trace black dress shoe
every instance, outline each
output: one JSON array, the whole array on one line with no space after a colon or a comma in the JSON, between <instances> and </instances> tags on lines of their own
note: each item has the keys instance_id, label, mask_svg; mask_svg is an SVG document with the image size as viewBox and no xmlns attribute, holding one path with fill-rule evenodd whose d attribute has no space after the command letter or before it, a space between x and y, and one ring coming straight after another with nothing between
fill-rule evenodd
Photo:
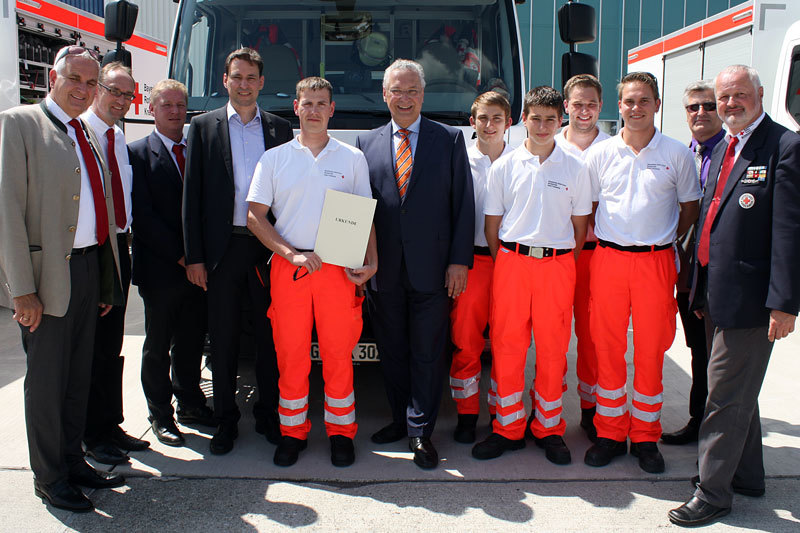
<instances>
[{"instance_id":1,"label":"black dress shoe","mask_svg":"<svg viewBox=\"0 0 800 533\"><path fill-rule=\"evenodd\" d=\"M597 431L593 421L596 411L596 407L590 408L581 408L581 417L580 426L586 433L588 438L594 444L597 440Z\"/></svg>"},{"instance_id":2,"label":"black dress shoe","mask_svg":"<svg viewBox=\"0 0 800 533\"><path fill-rule=\"evenodd\" d=\"M128 462L130 457L115 446L107 442L95 443L93 446L87 446L86 455L100 463L108 465L116 465Z\"/></svg>"},{"instance_id":3,"label":"black dress shoe","mask_svg":"<svg viewBox=\"0 0 800 533\"><path fill-rule=\"evenodd\" d=\"M434 469L438 464L438 453L428 437L409 437L409 448L414 454L413 460L416 465L424 469Z\"/></svg>"},{"instance_id":4,"label":"black dress shoe","mask_svg":"<svg viewBox=\"0 0 800 533\"><path fill-rule=\"evenodd\" d=\"M698 441L699 427L700 423L697 419L693 418L684 427L679 430L672 433L664 433L661 437L661 441L670 445L683 445Z\"/></svg>"},{"instance_id":5,"label":"black dress shoe","mask_svg":"<svg viewBox=\"0 0 800 533\"><path fill-rule=\"evenodd\" d=\"M474 458L482 460L492 459L498 457L508 450L517 450L525 447L525 439L514 440L510 439L493 432L483 441L475 445L472 449L471 453Z\"/></svg>"},{"instance_id":6,"label":"black dress shoe","mask_svg":"<svg viewBox=\"0 0 800 533\"><path fill-rule=\"evenodd\" d=\"M608 465L614 457L627 454L627 441L617 441L606 438L598 437L596 443L586 451L584 461L586 465L599 467Z\"/></svg>"},{"instance_id":7,"label":"black dress shoe","mask_svg":"<svg viewBox=\"0 0 800 533\"><path fill-rule=\"evenodd\" d=\"M113 488L121 486L125 484L125 478L120 474L97 470L83 460L70 466L68 477L69 483L95 489Z\"/></svg>"},{"instance_id":8,"label":"black dress shoe","mask_svg":"<svg viewBox=\"0 0 800 533\"><path fill-rule=\"evenodd\" d=\"M209 448L211 453L215 455L223 455L229 453L233 448L235 439L238 438L238 426L235 424L222 424L217 429L210 442Z\"/></svg>"},{"instance_id":9,"label":"black dress shoe","mask_svg":"<svg viewBox=\"0 0 800 533\"><path fill-rule=\"evenodd\" d=\"M208 406L204 405L203 406L184 408L180 405L177 410L177 421L182 424L187 425L191 425L195 424L207 427L217 427L218 423L214 418L214 413Z\"/></svg>"},{"instance_id":10,"label":"black dress shoe","mask_svg":"<svg viewBox=\"0 0 800 533\"><path fill-rule=\"evenodd\" d=\"M267 441L272 444L277 445L279 444L282 436L280 430L279 418L278 418L277 414L256 419L255 429L256 433L260 434L265 436Z\"/></svg>"},{"instance_id":11,"label":"black dress shoe","mask_svg":"<svg viewBox=\"0 0 800 533\"><path fill-rule=\"evenodd\" d=\"M158 441L168 446L179 447L185 445L185 439L175 424L173 420L164 421L162 422L156 419L152 419L151 422L152 430Z\"/></svg>"},{"instance_id":12,"label":"black dress shoe","mask_svg":"<svg viewBox=\"0 0 800 533\"><path fill-rule=\"evenodd\" d=\"M649 473L663 473L665 470L665 464L664 459L655 442L640 442L638 443L631 443L630 450L631 455L638 458L639 465L642 470Z\"/></svg>"},{"instance_id":13,"label":"black dress shoe","mask_svg":"<svg viewBox=\"0 0 800 533\"><path fill-rule=\"evenodd\" d=\"M128 434L119 426L115 426L110 435L109 440L112 444L123 450L134 451L142 451L150 447L150 442L142 439L136 438Z\"/></svg>"},{"instance_id":14,"label":"black dress shoe","mask_svg":"<svg viewBox=\"0 0 800 533\"><path fill-rule=\"evenodd\" d=\"M707 524L716 520L730 513L731 508L722 508L714 506L706 502L695 496L681 506L675 509L670 510L668 514L669 520L674 524L685 527L692 527Z\"/></svg>"},{"instance_id":15,"label":"black dress shoe","mask_svg":"<svg viewBox=\"0 0 800 533\"><path fill-rule=\"evenodd\" d=\"M536 439L532 431L531 427L535 418L536 412L534 408L527 420L525 429L524 438L531 440Z\"/></svg>"},{"instance_id":16,"label":"black dress shoe","mask_svg":"<svg viewBox=\"0 0 800 533\"><path fill-rule=\"evenodd\" d=\"M478 416L477 414L458 414L458 422L453 434L453 437L456 442L467 444L475 442L476 435L475 435Z\"/></svg>"},{"instance_id":17,"label":"black dress shoe","mask_svg":"<svg viewBox=\"0 0 800 533\"><path fill-rule=\"evenodd\" d=\"M78 489L65 480L63 480L50 484L41 483L34 478L34 489L35 495L51 505L57 508L74 512L88 512L94 509L92 502Z\"/></svg>"},{"instance_id":18,"label":"black dress shoe","mask_svg":"<svg viewBox=\"0 0 800 533\"><path fill-rule=\"evenodd\" d=\"M371 436L371 441L377 444L386 444L399 441L408 436L407 431L407 426L398 424L393 422L382 428Z\"/></svg>"},{"instance_id":19,"label":"black dress shoe","mask_svg":"<svg viewBox=\"0 0 800 533\"><path fill-rule=\"evenodd\" d=\"M535 440L536 445L545 450L546 458L554 464L563 465L571 463L571 454L562 437L558 435L551 435L541 439L537 438Z\"/></svg>"},{"instance_id":20,"label":"black dress shoe","mask_svg":"<svg viewBox=\"0 0 800 533\"><path fill-rule=\"evenodd\" d=\"M300 451L305 450L307 446L307 440L303 440L288 436L282 436L281 440L276 449L273 460L274 464L278 466L288 467L296 463L298 459Z\"/></svg>"},{"instance_id":21,"label":"black dress shoe","mask_svg":"<svg viewBox=\"0 0 800 533\"><path fill-rule=\"evenodd\" d=\"M334 466L341 467L346 467L352 465L355 460L354 445L352 439L341 435L334 435L330 437L331 451L331 462Z\"/></svg>"},{"instance_id":22,"label":"black dress shoe","mask_svg":"<svg viewBox=\"0 0 800 533\"><path fill-rule=\"evenodd\" d=\"M732 487L733 492L744 496L756 498L764 496L765 492L765 488L752 488L741 486L733 482ZM691 483L694 488L698 487L700 482L700 476L696 475L691 478Z\"/></svg>"}]
</instances>

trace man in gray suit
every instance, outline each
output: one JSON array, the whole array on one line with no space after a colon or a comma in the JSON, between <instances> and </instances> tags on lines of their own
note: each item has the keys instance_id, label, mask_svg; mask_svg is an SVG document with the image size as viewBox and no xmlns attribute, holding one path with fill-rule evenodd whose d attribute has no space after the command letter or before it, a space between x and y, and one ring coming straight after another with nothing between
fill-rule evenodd
<instances>
[{"instance_id":1,"label":"man in gray suit","mask_svg":"<svg viewBox=\"0 0 800 533\"><path fill-rule=\"evenodd\" d=\"M107 313L113 304L122 304L115 225L111 178L102 156L89 144L94 135L78 117L93 102L100 68L94 53L78 45L60 49L49 77L51 92L40 105L18 107L0 114L0 305L14 310L13 318L20 324L23 346L27 356L27 371L24 384L26 425L35 494L56 507L78 512L92 510L93 504L76 486L95 488L117 487L125 483L121 475L96 471L84 459L81 443L84 430L92 362L92 349L98 312Z\"/></svg>"}]
</instances>

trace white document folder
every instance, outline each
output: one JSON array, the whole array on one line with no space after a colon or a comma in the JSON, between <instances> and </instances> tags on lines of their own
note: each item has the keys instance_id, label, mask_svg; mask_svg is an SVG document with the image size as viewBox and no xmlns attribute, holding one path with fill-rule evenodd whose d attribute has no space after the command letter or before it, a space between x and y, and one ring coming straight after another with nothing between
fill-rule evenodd
<instances>
[{"instance_id":1,"label":"white document folder","mask_svg":"<svg viewBox=\"0 0 800 533\"><path fill-rule=\"evenodd\" d=\"M328 189L326 194L315 244L314 252L326 263L352 268L360 268L363 264L377 201L374 199Z\"/></svg>"}]
</instances>

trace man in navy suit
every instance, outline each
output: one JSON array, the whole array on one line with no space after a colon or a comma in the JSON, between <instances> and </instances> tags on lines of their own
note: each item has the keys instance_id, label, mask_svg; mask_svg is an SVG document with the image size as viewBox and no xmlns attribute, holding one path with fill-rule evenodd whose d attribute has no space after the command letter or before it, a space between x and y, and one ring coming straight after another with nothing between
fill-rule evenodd
<instances>
[{"instance_id":1,"label":"man in navy suit","mask_svg":"<svg viewBox=\"0 0 800 533\"><path fill-rule=\"evenodd\" d=\"M392 116L390 123L360 136L356 142L368 161L373 196L377 201L375 221L380 269L369 287L370 312L378 342L384 379L393 421L372 436L372 441L379 444L394 442L408 436L415 463L422 468L436 468L438 455L430 439L434 428L440 401L449 323L449 298L455 298L465 290L468 270L473 262L474 202L471 173L461 130L434 122L420 116L425 84L423 68L414 61L399 59L386 68L383 80L383 97Z\"/></svg>"},{"instance_id":2,"label":"man in navy suit","mask_svg":"<svg viewBox=\"0 0 800 533\"><path fill-rule=\"evenodd\" d=\"M137 286L144 303L145 315L145 337L142 353L141 379L154 434L159 441L170 446L182 446L186 440L174 422L172 402L173 392L178 401L178 421L184 424L216 425L199 384L206 325L206 296L203 290L189 282L186 276L181 211L186 142L183 133L187 110L187 88L177 80L162 80L155 84L151 92L150 111L154 118L156 128L150 135L129 145L131 164L133 168L133 202L134 222L132 281Z\"/></svg>"},{"instance_id":3,"label":"man in navy suit","mask_svg":"<svg viewBox=\"0 0 800 533\"><path fill-rule=\"evenodd\" d=\"M211 454L225 454L232 450L238 431L239 410L235 400L241 321L244 302L248 300L256 347L256 375L259 398L254 407L256 431L265 435L268 441L277 444L280 437L277 410L278 399L277 366L271 327L266 315L269 304L269 280L259 273L256 266L266 264L267 251L247 228L247 195L255 167L264 151L288 141L294 136L289 121L258 109L257 98L264 84L263 62L259 53L247 47L230 52L226 60L223 83L229 95L227 106L193 118L189 131L183 202L183 219L187 278L208 292L208 313L213 379L214 411L220 426L210 442Z\"/></svg>"},{"instance_id":4,"label":"man in navy suit","mask_svg":"<svg viewBox=\"0 0 800 533\"><path fill-rule=\"evenodd\" d=\"M800 303L800 235L800 136L775 123L763 111L762 100L764 90L755 69L736 64L723 70L715 79L715 94L718 113L727 126L729 134L714 150L697 230L691 303L714 327L708 366L708 399L699 432L698 453L699 477L693 479L696 489L692 498L680 507L669 512L670 521L682 526L695 526L711 522L729 513L734 492L753 497L764 495L765 486L758 398L774 342L793 332Z\"/></svg>"}]
</instances>

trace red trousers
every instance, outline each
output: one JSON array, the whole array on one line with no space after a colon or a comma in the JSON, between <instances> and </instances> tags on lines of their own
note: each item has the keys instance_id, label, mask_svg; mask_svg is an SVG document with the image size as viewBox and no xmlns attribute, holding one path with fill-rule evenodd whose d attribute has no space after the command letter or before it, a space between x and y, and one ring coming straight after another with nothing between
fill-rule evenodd
<instances>
[{"instance_id":1,"label":"red trousers","mask_svg":"<svg viewBox=\"0 0 800 533\"><path fill-rule=\"evenodd\" d=\"M312 327L316 325L322 363L325 395L324 416L327 434L353 438L357 430L353 385L352 351L358 341L362 328L361 297L356 297L354 284L348 280L342 267L324 264L320 270L294 281L293 277L296 267L281 257L274 255L270 274L272 302L267 315L271 319L279 373L279 416L282 435L305 440L312 424L307 418Z\"/></svg>"},{"instance_id":2,"label":"red trousers","mask_svg":"<svg viewBox=\"0 0 800 533\"><path fill-rule=\"evenodd\" d=\"M664 355L673 342L676 330L677 303L673 294L677 276L674 251L670 249L653 252L630 252L597 246L592 261L590 308L591 333L596 347L598 366L597 410L594 420L598 436L624 442L629 436L632 442L655 442L661 437L660 417L663 399L662 375ZM629 413L626 394L627 372L626 358L628 326L632 315L633 322L634 368L633 396Z\"/></svg>"},{"instance_id":3,"label":"red trousers","mask_svg":"<svg viewBox=\"0 0 800 533\"><path fill-rule=\"evenodd\" d=\"M469 271L466 290L455 299L451 309L451 338L455 347L450 372L450 382L451 394L456 402L457 412L461 414L479 414L479 382L481 374L481 355L485 347L483 333L489 321L492 276L494 264L490 256L474 255L474 267ZM490 413L494 412L490 404Z\"/></svg>"},{"instance_id":4,"label":"red trousers","mask_svg":"<svg viewBox=\"0 0 800 533\"><path fill-rule=\"evenodd\" d=\"M531 426L534 435L538 438L554 435L563 435L566 425L561 415L564 371L571 330L571 318L575 276L575 262L573 253L540 259L520 255L501 247L497 255L493 278L493 299L490 334L492 343L494 379L496 383L496 414L493 431L511 440L523 439L527 416L523 404L526 357L533 331L536 354L534 396L536 416Z\"/></svg>"},{"instance_id":5,"label":"red trousers","mask_svg":"<svg viewBox=\"0 0 800 533\"><path fill-rule=\"evenodd\" d=\"M590 263L594 250L583 249L579 255L576 266L576 281L573 308L575 327L575 334L577 338L577 352L576 371L578 382L578 394L580 398L580 405L582 409L588 409L596 406L595 393L597 382L597 357L590 331L589 306L590 296Z\"/></svg>"}]
</instances>

